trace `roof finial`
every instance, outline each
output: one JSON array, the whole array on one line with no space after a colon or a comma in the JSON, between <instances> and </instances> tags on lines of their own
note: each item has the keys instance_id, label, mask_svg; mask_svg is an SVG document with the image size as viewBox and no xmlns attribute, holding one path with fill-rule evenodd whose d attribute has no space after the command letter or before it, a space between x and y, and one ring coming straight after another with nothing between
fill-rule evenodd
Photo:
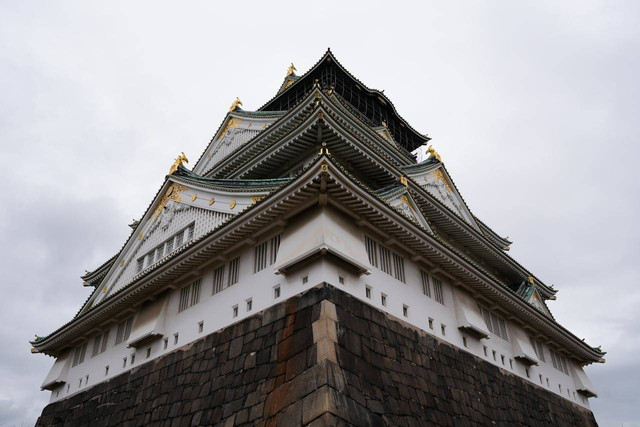
<instances>
[{"instance_id":1,"label":"roof finial","mask_svg":"<svg viewBox=\"0 0 640 427\"><path fill-rule=\"evenodd\" d=\"M294 74L295 70L296 72L297 70L292 62L287 71L286 77L288 77Z\"/></svg>"},{"instance_id":2,"label":"roof finial","mask_svg":"<svg viewBox=\"0 0 640 427\"><path fill-rule=\"evenodd\" d=\"M234 100L230 107L229 112L233 111L241 105L243 105L239 97L236 97L236 100Z\"/></svg>"},{"instance_id":3,"label":"roof finial","mask_svg":"<svg viewBox=\"0 0 640 427\"><path fill-rule=\"evenodd\" d=\"M528 280L530 284L534 284L534 278L532 276L528 276L527 280Z\"/></svg>"},{"instance_id":4,"label":"roof finial","mask_svg":"<svg viewBox=\"0 0 640 427\"><path fill-rule=\"evenodd\" d=\"M182 152L175 160L174 164L170 167L169 175L171 175L175 172L176 172L179 166L183 166L183 162L189 163L187 162L189 162L184 152Z\"/></svg>"},{"instance_id":5,"label":"roof finial","mask_svg":"<svg viewBox=\"0 0 640 427\"><path fill-rule=\"evenodd\" d=\"M432 145L427 148L427 152L430 154L430 158L434 156L436 160L441 161L442 161L441 156L437 153L433 147L433 145Z\"/></svg>"}]
</instances>

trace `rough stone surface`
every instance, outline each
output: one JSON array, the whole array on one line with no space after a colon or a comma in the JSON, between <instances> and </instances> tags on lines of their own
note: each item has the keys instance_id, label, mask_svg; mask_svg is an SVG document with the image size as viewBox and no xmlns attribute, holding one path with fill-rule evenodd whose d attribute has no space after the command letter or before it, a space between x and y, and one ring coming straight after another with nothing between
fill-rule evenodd
<instances>
[{"instance_id":1,"label":"rough stone surface","mask_svg":"<svg viewBox=\"0 0 640 427\"><path fill-rule=\"evenodd\" d=\"M181 426L203 425L308 426L415 426L436 425L459 426L484 425L519 426L597 426L591 412L542 388L535 386L480 359L399 322L330 285L321 285L269 309L85 391L45 407L37 426L68 426L89 425L93 427L122 425ZM316 342L327 342L328 331L311 325L329 318L329 328L336 328L336 345L319 353Z\"/></svg>"}]
</instances>

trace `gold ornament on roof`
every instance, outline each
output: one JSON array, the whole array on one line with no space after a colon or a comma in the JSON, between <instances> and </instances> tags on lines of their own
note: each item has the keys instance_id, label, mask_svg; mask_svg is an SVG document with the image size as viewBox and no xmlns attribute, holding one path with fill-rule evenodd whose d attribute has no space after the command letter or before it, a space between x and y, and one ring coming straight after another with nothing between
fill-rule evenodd
<instances>
[{"instance_id":1,"label":"gold ornament on roof","mask_svg":"<svg viewBox=\"0 0 640 427\"><path fill-rule=\"evenodd\" d=\"M187 163L189 162L184 152L182 152L175 160L169 171L169 175L171 175L175 172L176 172L179 166L184 166L182 162Z\"/></svg>"},{"instance_id":2,"label":"gold ornament on roof","mask_svg":"<svg viewBox=\"0 0 640 427\"><path fill-rule=\"evenodd\" d=\"M531 276L530 276L526 279L528 280L530 284L534 284L534 278Z\"/></svg>"},{"instance_id":3,"label":"gold ornament on roof","mask_svg":"<svg viewBox=\"0 0 640 427\"><path fill-rule=\"evenodd\" d=\"M287 71L286 77L288 77L294 74L295 70L296 72L297 70L292 62Z\"/></svg>"},{"instance_id":4,"label":"gold ornament on roof","mask_svg":"<svg viewBox=\"0 0 640 427\"><path fill-rule=\"evenodd\" d=\"M229 112L231 112L233 111L240 106L243 105L239 97L236 97L236 100L234 100L230 107Z\"/></svg>"},{"instance_id":5,"label":"gold ornament on roof","mask_svg":"<svg viewBox=\"0 0 640 427\"><path fill-rule=\"evenodd\" d=\"M433 147L433 145L432 145L427 148L427 153L431 154L430 155L430 157L435 157L437 161L442 161L441 156L437 153Z\"/></svg>"}]
</instances>

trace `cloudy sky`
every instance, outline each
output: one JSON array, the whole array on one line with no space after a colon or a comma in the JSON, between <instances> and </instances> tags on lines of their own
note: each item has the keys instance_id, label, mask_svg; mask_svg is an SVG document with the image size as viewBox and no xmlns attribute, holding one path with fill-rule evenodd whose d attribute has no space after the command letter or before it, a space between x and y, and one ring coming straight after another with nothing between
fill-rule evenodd
<instances>
[{"instance_id":1,"label":"cloudy sky","mask_svg":"<svg viewBox=\"0 0 640 427\"><path fill-rule=\"evenodd\" d=\"M0 221L0 425L32 425L49 397L38 389L54 360L44 355L30 355L28 341L36 333L44 336L71 318L89 294L78 277L87 269L92 269L117 252L130 231L126 224L141 216L178 152L196 160L221 122L231 102L239 95L246 109L257 109L278 90L290 61L303 73L330 47L344 65L370 87L384 89L402 116L421 132L428 133L473 212L500 233L513 239L512 255L560 292L550 308L559 321L582 338L609 351L606 364L586 369L601 396L591 401L597 420L604 426L640 426L640 366L639 207L640 61L640 2L419 2L321 2L305 8L300 2L108 2L0 1L0 177L4 186Z\"/></svg>"}]
</instances>

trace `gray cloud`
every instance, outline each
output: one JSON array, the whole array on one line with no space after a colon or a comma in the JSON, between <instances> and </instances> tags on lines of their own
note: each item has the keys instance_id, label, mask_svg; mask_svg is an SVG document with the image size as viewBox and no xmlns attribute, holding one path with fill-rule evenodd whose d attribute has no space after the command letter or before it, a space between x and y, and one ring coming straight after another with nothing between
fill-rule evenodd
<instances>
[{"instance_id":1,"label":"gray cloud","mask_svg":"<svg viewBox=\"0 0 640 427\"><path fill-rule=\"evenodd\" d=\"M607 364L587 368L601 396L591 402L601 426L638 425L640 414L637 389L640 342L638 306L640 182L635 176L640 151L634 137L639 134L640 6L630 2L550 2L477 4L403 3L390 8L388 2L331 3L305 8L296 3L256 2L239 11L236 5L192 2L185 6L159 2L87 3L69 2L49 3L0 2L0 154L4 164L0 171L5 194L0 223L4 245L0 245L0 376L0 425L32 424L47 400L38 388L53 359L30 355L27 341L34 333L45 334L69 320L89 294L77 276L103 262L119 249L129 233L127 222L142 215L176 154L184 150L193 161L199 156L234 98L240 96L248 110L256 108L274 95L292 59L301 72L311 66L330 45L343 64L369 86L385 90L399 111L416 129L429 133L472 211L497 231L512 237L512 255L561 292L551 308L559 321L588 342L608 349Z\"/></svg>"}]
</instances>

